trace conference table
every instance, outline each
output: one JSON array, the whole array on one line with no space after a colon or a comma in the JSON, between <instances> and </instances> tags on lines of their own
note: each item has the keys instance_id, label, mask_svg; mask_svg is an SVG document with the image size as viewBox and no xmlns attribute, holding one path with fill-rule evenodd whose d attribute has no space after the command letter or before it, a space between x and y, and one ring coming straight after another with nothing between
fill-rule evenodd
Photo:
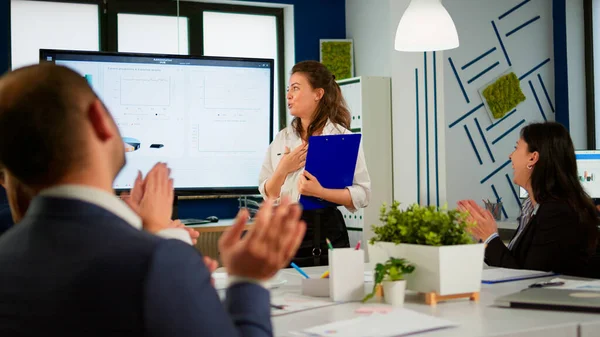
<instances>
[{"instance_id":1,"label":"conference table","mask_svg":"<svg viewBox=\"0 0 600 337\"><path fill-rule=\"evenodd\" d=\"M520 291L533 283L551 279L552 278L539 278L537 279L502 283L490 285L482 284L479 302L472 302L467 299L453 300L439 303L434 307L424 304L423 296L416 293L408 292L405 299L404 308L426 314L449 320L460 325L455 327L422 333L417 336L430 337L468 337L472 336L519 337L531 336L536 337L585 337L600 336L600 314L539 310L500 308L492 304L497 297ZM361 314L354 313L357 309L366 306L372 307L386 305L376 300L372 300L368 303L354 302L340 304L272 317L276 337L293 336L289 331L296 331L316 326L357 317ZM301 276L294 269L284 269L277 275L287 283L271 290L272 297L286 293L301 293ZM325 271L326 267L303 268L309 275L320 274ZM365 283L365 292L372 290L372 283Z\"/></svg>"}]
</instances>

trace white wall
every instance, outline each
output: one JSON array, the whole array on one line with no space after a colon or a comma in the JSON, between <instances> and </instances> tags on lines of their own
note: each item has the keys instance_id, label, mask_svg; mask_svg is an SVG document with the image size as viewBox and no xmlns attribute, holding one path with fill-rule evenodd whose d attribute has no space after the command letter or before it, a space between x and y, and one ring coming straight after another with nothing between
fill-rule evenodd
<instances>
[{"instance_id":1,"label":"white wall","mask_svg":"<svg viewBox=\"0 0 600 337\"><path fill-rule=\"evenodd\" d=\"M444 59L447 132L446 138L448 203L454 205L458 200L467 198L479 201L483 199L495 200L494 188L502 199L508 216L515 217L519 211L518 200L513 191L518 189L512 182L512 171L508 156L513 150L521 128L529 123L547 120L554 120L554 86L552 9L547 0L533 0L503 17L501 16L515 6L513 2L486 0L478 1L476 6L471 0L455 0L444 2L457 27L461 47L445 52ZM549 59L550 61L520 81L521 89L526 97L515 112L490 130L486 130L493 122L485 108L480 108L463 120L450 127L451 124L482 103L478 90L504 72L514 72L519 78ZM465 69L460 68L492 48L497 48L493 52ZM497 62L497 66L469 84L469 80ZM539 19L512 34L509 32L539 15ZM494 22L511 64L507 60L491 22ZM460 79L456 77L448 59L453 61ZM459 82L463 84L469 103L460 89ZM469 140L465 126L471 135L474 144ZM547 90L550 101L546 97L543 87ZM482 132L477 127L475 119L479 122ZM489 147L489 152L485 144L486 140ZM481 161L476 157L478 152Z\"/></svg>"},{"instance_id":2,"label":"white wall","mask_svg":"<svg viewBox=\"0 0 600 337\"><path fill-rule=\"evenodd\" d=\"M395 0L346 0L346 34L348 39L353 39L354 43L354 50L355 72L355 76L380 76L391 77L391 58L393 47L394 34L392 32L390 14L390 1L397 1Z\"/></svg>"},{"instance_id":3,"label":"white wall","mask_svg":"<svg viewBox=\"0 0 600 337\"><path fill-rule=\"evenodd\" d=\"M542 110L548 120L554 120L554 91L552 7L548 0L532 0L501 19L498 18L520 2L485 0L443 0L444 5L453 18L458 30L461 45L458 49L436 53L437 96L433 96L433 53L427 53L425 62L423 53L401 53L393 50L393 39L397 24L410 0L346 0L347 37L355 41L355 67L358 75L373 75L392 76L392 94L394 137L394 197L402 202L409 203L418 200L423 204L435 204L434 192L440 197L440 204L447 202L451 208L458 199L469 198L477 200L484 198L495 199L492 184L504 202L509 216L518 214L518 204L511 187L512 171L509 163L503 167L518 137L518 130L527 123L544 120L532 91L537 95ZM567 0L570 114L571 133L577 148L585 148L585 83L583 37L583 0ZM479 109L450 128L449 125L483 102L477 90L505 71L513 71L520 77L547 59L551 59L519 82L526 99L512 115L488 130L492 122L484 108ZM438 187L435 183L435 152L432 114L436 100L438 111ZM453 61L470 101L466 102L448 58ZM511 62L509 66L492 25L493 20ZM495 47L494 51L465 69L460 67ZM508 36L509 31L538 16L537 20ZM478 160L465 130L466 124L482 162ZM470 83L469 80L497 62L497 66ZM427 67L427 101L424 96L425 63ZM476 117L489 148L489 153L475 121ZM415 68L419 78L419 93L417 98L415 78ZM424 134L427 127L429 132L429 148L426 147ZM526 122L500 138L504 133L522 121ZM426 103L428 110L429 125L424 124ZM418 129L416 118L417 101L420 109ZM427 172L429 172L429 200L427 200ZM487 176L500 167L498 173L485 180ZM417 175L421 191L417 195ZM416 164L418 157L420 166L418 176ZM417 128L420 136L417 151ZM546 98L542 82L550 99ZM429 157L429 167L424 166Z\"/></svg>"},{"instance_id":4,"label":"white wall","mask_svg":"<svg viewBox=\"0 0 600 337\"><path fill-rule=\"evenodd\" d=\"M441 52L434 53L412 52L400 52L393 50L393 41L391 41L392 85L394 186L394 198L404 204L418 203L443 206L446 199L445 135L444 128L445 123L443 53ZM410 2L409 0L392 0L389 8L392 23L389 28L393 38L401 17Z\"/></svg>"},{"instance_id":5,"label":"white wall","mask_svg":"<svg viewBox=\"0 0 600 337\"><path fill-rule=\"evenodd\" d=\"M417 201L417 171L416 162L417 152L416 131L416 116L415 81L414 68L423 64L423 53L401 53L394 50L393 46L396 28L402 14L408 5L410 0L346 0L346 27L347 37L354 40L354 48L355 72L357 76L381 76L392 77L393 147L394 192L394 199L406 205ZM420 93L419 104L423 114L424 98L424 91ZM425 133L424 124L424 118L420 119L420 132L422 138ZM420 168L420 172L425 176L424 163ZM424 141L419 144L424 154ZM421 189L425 198L426 193Z\"/></svg>"},{"instance_id":6,"label":"white wall","mask_svg":"<svg viewBox=\"0 0 600 337\"><path fill-rule=\"evenodd\" d=\"M587 149L586 103L585 50L584 18L583 0L566 0L567 22L567 47L569 98L569 111L570 133L576 149Z\"/></svg>"},{"instance_id":7,"label":"white wall","mask_svg":"<svg viewBox=\"0 0 600 337\"><path fill-rule=\"evenodd\" d=\"M393 149L394 191L394 199L406 205L417 201L417 171L416 162L417 152L416 131L416 109L415 80L414 69L423 63L423 53L401 53L394 50L393 46L396 28L402 14L408 5L410 0L346 0L346 27L347 37L354 40L354 48L355 72L357 76L381 76L392 77ZM419 104L423 113L425 99L422 89L419 100ZM420 135L424 135L424 118L420 119ZM424 165L420 165L420 172L425 176ZM424 141L419 144L424 154ZM419 76L424 77L422 72Z\"/></svg>"}]
</instances>

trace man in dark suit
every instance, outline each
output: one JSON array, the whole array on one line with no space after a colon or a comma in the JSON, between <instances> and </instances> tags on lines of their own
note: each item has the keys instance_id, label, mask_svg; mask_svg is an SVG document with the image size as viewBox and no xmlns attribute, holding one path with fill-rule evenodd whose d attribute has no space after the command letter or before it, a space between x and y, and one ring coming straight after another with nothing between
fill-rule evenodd
<instances>
[{"instance_id":1,"label":"man in dark suit","mask_svg":"<svg viewBox=\"0 0 600 337\"><path fill-rule=\"evenodd\" d=\"M8 180L18 181L35 196L20 222L0 237L0 336L38 336L42 335L83 336L272 336L269 293L263 284L294 256L305 231L305 224L299 220L301 211L286 199L274 210L272 201L266 201L256 217L254 229L241 238L248 213L242 210L236 222L222 237L219 243L222 261L229 274L230 284L223 305L211 283L211 275L197 251L181 241L164 239L139 230L143 227L159 227L169 222L172 210L173 184L166 164L156 164L141 184L142 193L127 205L113 195L112 184L125 162L123 142L113 119L83 78L71 70L53 65L38 65L14 71L0 78L0 169ZM7 186L11 207L18 206L11 194L11 187Z\"/></svg>"},{"instance_id":2,"label":"man in dark suit","mask_svg":"<svg viewBox=\"0 0 600 337\"><path fill-rule=\"evenodd\" d=\"M10 209L8 204L8 200L6 199L5 190L0 185L0 236L13 225L13 221L11 215Z\"/></svg>"},{"instance_id":3,"label":"man in dark suit","mask_svg":"<svg viewBox=\"0 0 600 337\"><path fill-rule=\"evenodd\" d=\"M13 224L12 218L11 217L11 213L9 208L8 205L0 205L0 235L1 235L10 228Z\"/></svg>"}]
</instances>

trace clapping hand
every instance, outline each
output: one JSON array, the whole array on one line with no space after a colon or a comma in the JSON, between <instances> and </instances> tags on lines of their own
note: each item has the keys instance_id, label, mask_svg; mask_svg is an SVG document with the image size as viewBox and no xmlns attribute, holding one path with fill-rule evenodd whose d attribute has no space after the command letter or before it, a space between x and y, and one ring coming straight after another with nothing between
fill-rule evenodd
<instances>
[{"instance_id":1,"label":"clapping hand","mask_svg":"<svg viewBox=\"0 0 600 337\"><path fill-rule=\"evenodd\" d=\"M476 225L467 229L477 240L485 240L495 233L497 233L497 225L493 216L488 210L481 208L474 200L462 200L458 202L458 209L469 214L467 217L467 221L474 223Z\"/></svg>"},{"instance_id":2,"label":"clapping hand","mask_svg":"<svg viewBox=\"0 0 600 337\"><path fill-rule=\"evenodd\" d=\"M282 268L287 266L299 247L306 230L306 224L300 220L301 212L300 207L296 204L291 204L289 198L285 197L279 206L273 208L273 200L269 199L264 202L255 217L254 227L241 239L241 235L248 219L248 210L241 210L234 223L221 237L219 241L219 249L223 264L230 275L250 278L262 281L270 279Z\"/></svg>"},{"instance_id":3,"label":"clapping hand","mask_svg":"<svg viewBox=\"0 0 600 337\"><path fill-rule=\"evenodd\" d=\"M173 198L174 200L173 181L170 177L170 170L165 163L157 163L150 171L144 179L140 171L129 194L125 193L121 194L122 199L128 204L128 206L142 218L143 228L147 231L155 234L163 229L174 228L184 228L189 234L193 244L197 241L199 233L191 228L188 228L178 220L171 221Z\"/></svg>"}]
</instances>

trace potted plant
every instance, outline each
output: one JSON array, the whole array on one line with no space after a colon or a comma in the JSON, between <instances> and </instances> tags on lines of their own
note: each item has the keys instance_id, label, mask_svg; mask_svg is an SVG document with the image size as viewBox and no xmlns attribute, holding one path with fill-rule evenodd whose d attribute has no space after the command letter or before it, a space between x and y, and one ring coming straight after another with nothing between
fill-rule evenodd
<instances>
[{"instance_id":1,"label":"potted plant","mask_svg":"<svg viewBox=\"0 0 600 337\"><path fill-rule=\"evenodd\" d=\"M416 268L411 264L409 264L407 260L392 257L384 263L384 264L378 263L374 270L374 284L372 293L367 295L362 301L365 302L374 296L379 286L383 285L383 293L385 302L394 306L401 306L404 302L405 289L406 287L406 282L403 277L406 274L411 274Z\"/></svg>"},{"instance_id":2,"label":"potted plant","mask_svg":"<svg viewBox=\"0 0 600 337\"><path fill-rule=\"evenodd\" d=\"M401 256L412 262L416 267L416 271L406 276L407 284L407 289L424 293L433 293L439 295L453 295L480 292L484 254L484 244L474 243L472 238L466 230L471 224L466 219L466 214L456 210L449 210L445 207L412 205L404 210L400 209L400 203L396 201L388 208L386 204L382 206L380 216L381 226L373 225L374 237L369 241L368 250L370 264L383 263L393 256Z\"/></svg>"}]
</instances>

